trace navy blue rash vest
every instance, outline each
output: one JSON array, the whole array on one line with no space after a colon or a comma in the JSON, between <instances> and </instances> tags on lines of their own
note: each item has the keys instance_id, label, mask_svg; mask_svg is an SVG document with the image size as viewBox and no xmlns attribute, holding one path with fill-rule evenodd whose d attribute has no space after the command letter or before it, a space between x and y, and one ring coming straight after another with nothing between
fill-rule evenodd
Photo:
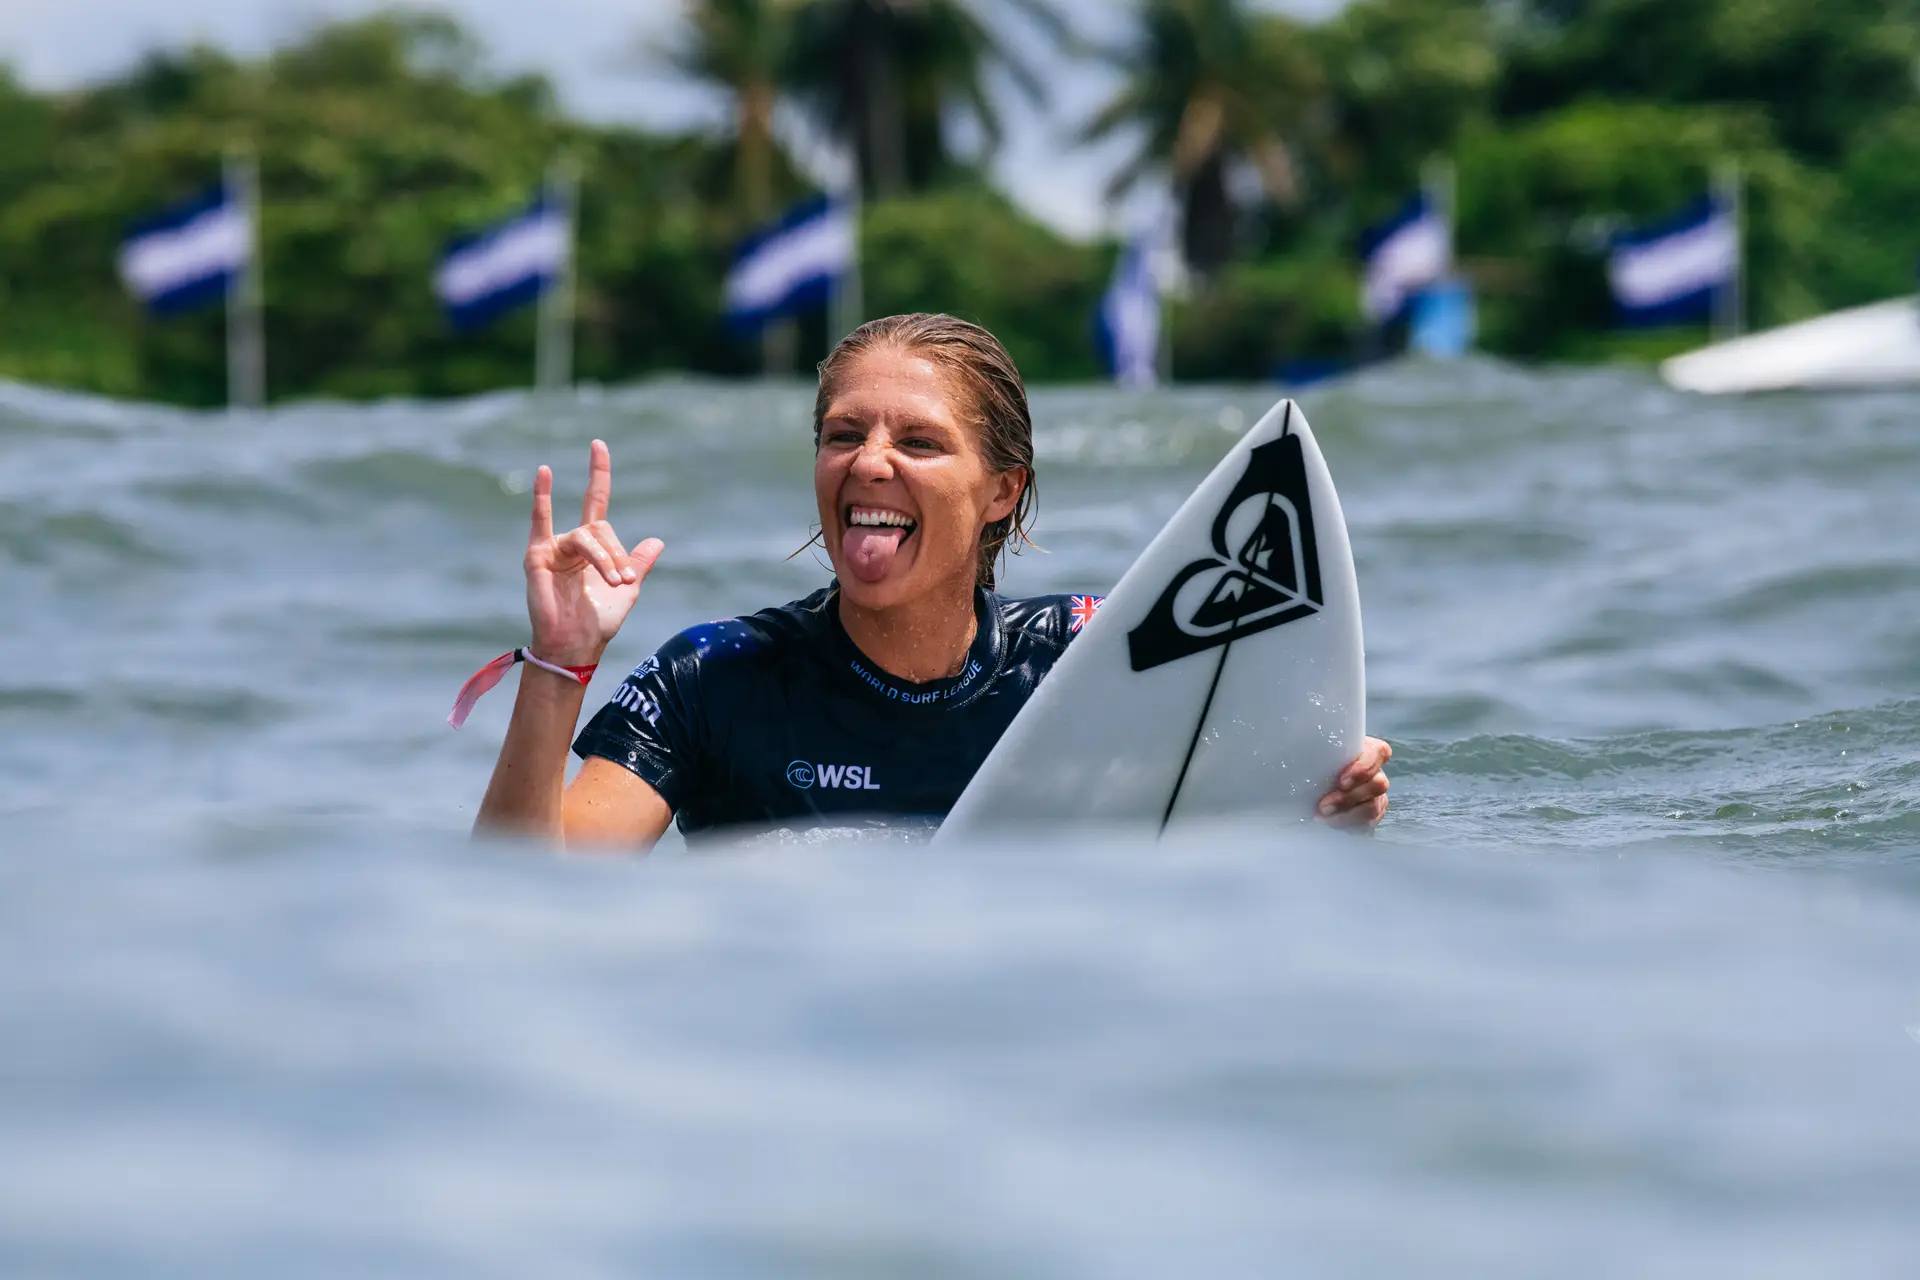
<instances>
[{"instance_id":1,"label":"navy blue rash vest","mask_svg":"<svg viewBox=\"0 0 1920 1280\"><path fill-rule=\"evenodd\" d=\"M935 826L945 816L1015 715L1099 604L1098 596L1045 596L1013 601L983 590L976 591L977 634L959 675L925 683L906 682L882 671L861 653L839 623L836 588L828 587L801 600L738 618L702 624L676 635L631 672L610 701L589 721L573 744L577 755L613 760L647 782L665 799L688 836L724 827Z\"/></svg>"}]
</instances>

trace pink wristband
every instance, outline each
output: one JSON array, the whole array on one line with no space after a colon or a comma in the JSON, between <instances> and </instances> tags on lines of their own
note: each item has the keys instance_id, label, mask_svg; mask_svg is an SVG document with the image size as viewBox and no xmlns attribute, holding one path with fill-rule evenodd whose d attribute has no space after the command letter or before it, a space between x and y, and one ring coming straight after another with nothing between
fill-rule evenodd
<instances>
[{"instance_id":1,"label":"pink wristband","mask_svg":"<svg viewBox=\"0 0 1920 1280\"><path fill-rule=\"evenodd\" d=\"M496 685L513 665L524 662L573 681L583 686L589 684L598 664L580 667L561 666L541 659L523 647L502 655L475 672L464 684L448 717L448 724L456 730L462 727L479 699Z\"/></svg>"}]
</instances>

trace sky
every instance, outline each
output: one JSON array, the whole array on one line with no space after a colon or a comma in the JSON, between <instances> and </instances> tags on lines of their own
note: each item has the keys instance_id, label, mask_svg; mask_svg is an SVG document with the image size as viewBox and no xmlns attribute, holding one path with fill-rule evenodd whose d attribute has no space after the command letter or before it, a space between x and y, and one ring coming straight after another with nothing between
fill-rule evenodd
<instances>
[{"instance_id":1,"label":"sky","mask_svg":"<svg viewBox=\"0 0 1920 1280\"><path fill-rule=\"evenodd\" d=\"M500 73L540 72L553 81L567 110L588 119L669 128L715 126L727 118L727 99L644 64L638 51L669 38L681 19L681 0L444 0L435 6L454 16L484 43ZM0 56L26 84L39 89L67 89L118 74L147 51L207 43L249 56L292 41L320 22L390 7L375 0L0 0ZM1094 113L1116 86L1112 72L1095 65L1063 61L1046 69L1051 98L1044 107L1028 106L1004 84L997 86L1008 137L993 166L996 178L1019 203L1055 228L1078 238L1131 229L1148 217L1154 193L1146 190L1114 209L1102 199L1107 180L1129 154L1126 137L1093 149L1069 145L1076 126ZM1059 6L1082 34L1111 41L1124 39L1130 27L1128 0L1060 0ZM1335 9L1341 0L1255 0L1309 18ZM1023 30L1002 0L976 0L976 8L1010 32Z\"/></svg>"}]
</instances>

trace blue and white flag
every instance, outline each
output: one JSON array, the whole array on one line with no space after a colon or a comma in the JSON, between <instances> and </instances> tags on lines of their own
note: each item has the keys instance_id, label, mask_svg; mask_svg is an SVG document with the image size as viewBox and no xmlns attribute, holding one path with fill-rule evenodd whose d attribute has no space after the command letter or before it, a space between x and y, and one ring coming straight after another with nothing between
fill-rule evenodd
<instances>
[{"instance_id":1,"label":"blue and white flag","mask_svg":"<svg viewBox=\"0 0 1920 1280\"><path fill-rule=\"evenodd\" d=\"M1451 268L1451 232L1439 208L1424 193L1416 195L1392 218L1370 229L1361 239L1363 266L1361 301L1363 313L1378 326L1396 318L1415 294L1444 277Z\"/></svg>"},{"instance_id":2,"label":"blue and white flag","mask_svg":"<svg viewBox=\"0 0 1920 1280\"><path fill-rule=\"evenodd\" d=\"M569 262L571 236L565 208L545 192L520 213L481 232L450 241L432 282L451 322L459 329L472 329L484 325L506 311L538 299L564 272Z\"/></svg>"},{"instance_id":3,"label":"blue and white flag","mask_svg":"<svg viewBox=\"0 0 1920 1280\"><path fill-rule=\"evenodd\" d=\"M724 286L726 322L737 331L754 331L772 320L827 302L839 280L853 269L857 250L855 218L850 204L820 196L797 206L741 243Z\"/></svg>"},{"instance_id":4,"label":"blue and white flag","mask_svg":"<svg viewBox=\"0 0 1920 1280\"><path fill-rule=\"evenodd\" d=\"M250 260L254 249L251 218L240 200L223 185L134 226L118 254L119 271L129 290L156 313L172 313L221 299Z\"/></svg>"},{"instance_id":5,"label":"blue and white flag","mask_svg":"<svg viewBox=\"0 0 1920 1280\"><path fill-rule=\"evenodd\" d=\"M1122 251L1112 280L1096 312L1096 333L1109 370L1118 384L1135 389L1152 388L1157 380L1157 359L1160 345L1161 305L1159 285L1154 270L1154 256L1160 237L1158 230L1135 237Z\"/></svg>"},{"instance_id":6,"label":"blue and white flag","mask_svg":"<svg viewBox=\"0 0 1920 1280\"><path fill-rule=\"evenodd\" d=\"M1710 198L1702 198L1679 214L1658 225L1614 236L1607 273L1622 321L1631 324L1663 324L1710 318L1718 291L1736 283L1740 260L1739 233L1733 210Z\"/></svg>"}]
</instances>

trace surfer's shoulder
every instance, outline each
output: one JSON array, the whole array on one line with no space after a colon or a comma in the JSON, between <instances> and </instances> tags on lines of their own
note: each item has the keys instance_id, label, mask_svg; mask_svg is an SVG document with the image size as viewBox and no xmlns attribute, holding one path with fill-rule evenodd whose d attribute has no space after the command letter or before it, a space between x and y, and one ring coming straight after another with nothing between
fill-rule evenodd
<instances>
[{"instance_id":1,"label":"surfer's shoulder","mask_svg":"<svg viewBox=\"0 0 1920 1280\"><path fill-rule=\"evenodd\" d=\"M1104 597L1095 595L1057 594L1014 599L994 596L1005 629L1009 636L1024 635L1061 648L1090 621L1099 608Z\"/></svg>"},{"instance_id":2,"label":"surfer's shoulder","mask_svg":"<svg viewBox=\"0 0 1920 1280\"><path fill-rule=\"evenodd\" d=\"M823 610L827 591L822 591L805 598L745 615L706 622L684 629L663 644L657 656L664 660L689 663L709 672L757 664L780 652L796 640L803 643L824 630Z\"/></svg>"}]
</instances>

